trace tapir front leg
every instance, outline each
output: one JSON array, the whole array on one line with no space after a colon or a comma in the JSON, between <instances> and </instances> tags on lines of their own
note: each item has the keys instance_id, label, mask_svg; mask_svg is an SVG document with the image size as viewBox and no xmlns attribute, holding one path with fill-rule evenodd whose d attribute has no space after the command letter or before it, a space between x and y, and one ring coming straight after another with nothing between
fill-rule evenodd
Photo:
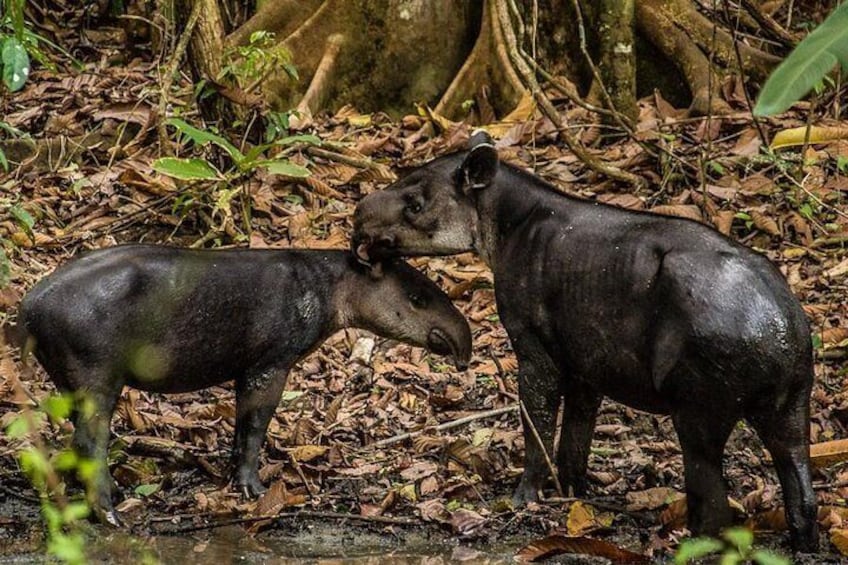
<instances>
[{"instance_id":1,"label":"tapir front leg","mask_svg":"<svg viewBox=\"0 0 848 565\"><path fill-rule=\"evenodd\" d=\"M563 410L561 431L556 460L558 469L560 484L566 496L585 495L587 488L586 472L597 413L603 397L594 389L574 380L567 380L562 387Z\"/></svg>"},{"instance_id":2,"label":"tapir front leg","mask_svg":"<svg viewBox=\"0 0 848 565\"><path fill-rule=\"evenodd\" d=\"M258 473L258 460L261 447L265 438L270 420L278 404L287 379L288 367L284 368L269 368L253 371L236 381L236 424L233 455L234 471L233 485L247 498L255 498L267 491L260 481Z\"/></svg>"},{"instance_id":3,"label":"tapir front leg","mask_svg":"<svg viewBox=\"0 0 848 565\"><path fill-rule=\"evenodd\" d=\"M510 333L521 337L512 340L519 367L518 383L520 400L524 407L522 412L523 435L525 443L524 471L520 483L513 496L513 502L518 505L537 500L539 492L550 475L548 460L553 462L555 455L553 449L557 413L560 402L560 373L544 349L531 334ZM531 421L526 420L528 414Z\"/></svg>"}]
</instances>

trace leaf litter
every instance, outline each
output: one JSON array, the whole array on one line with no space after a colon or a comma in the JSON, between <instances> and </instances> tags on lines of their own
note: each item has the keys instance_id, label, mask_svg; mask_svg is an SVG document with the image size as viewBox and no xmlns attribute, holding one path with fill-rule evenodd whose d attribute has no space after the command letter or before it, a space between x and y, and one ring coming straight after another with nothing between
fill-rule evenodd
<instances>
[{"instance_id":1,"label":"leaf litter","mask_svg":"<svg viewBox=\"0 0 848 565\"><path fill-rule=\"evenodd\" d=\"M475 354L468 372L456 373L442 358L356 330L342 330L291 371L285 395L271 421L259 474L270 490L257 501L243 502L226 485L235 418L232 385L167 396L126 389L112 425L121 454L112 464L128 519L153 534L236 516L255 520L246 525L252 533L277 527L271 516L283 512L324 512L326 516L356 515L375 528L401 527L381 520L408 520L465 539L494 540L513 533L529 544L518 555L529 560L563 551L626 559L661 555L674 547L685 521L681 456L669 418L640 413L609 401L602 406L589 463L591 491L585 500L554 498L516 511L508 499L519 478L524 444L517 411L517 365L495 305L491 273L475 256L467 254L412 261L445 289L473 325ZM53 73L35 70L26 88L0 101L4 121L31 134L36 150L0 138L9 159L20 164L0 181L0 194L33 219L31 226L12 215L0 218L0 236L11 242L11 284L1 291L4 316L13 316L16 302L28 288L78 251L133 241L164 242L177 245L347 248L352 210L364 195L383 188L406 169L465 146L472 127L445 120L427 108L396 120L380 114L362 116L351 107L312 121L308 132L320 136L323 146L294 145L289 160L310 168L312 176L296 180L258 172L244 189L252 210L251 234L242 232L239 207L216 210L203 183L182 185L154 172L156 67L139 59L111 67L106 57L92 57L80 71ZM797 131L806 125L806 113L797 109L763 124L782 147L768 154L740 98L729 97L737 113L718 118L691 119L657 95L642 101L636 137L590 149L597 157L649 179L651 187L635 191L596 176L553 139L551 125L525 103L505 120L492 125L503 160L532 170L567 193L623 207L688 218L708 224L768 256L786 276L812 322L817 359L811 423L821 524L838 552L848 547L848 474L846 361L848 357L848 182L844 168L844 125L825 121L804 140ZM749 427L740 423L729 442L724 463L739 520L758 530L784 532L782 501L768 455ZM31 495L14 462L19 442L0 435L0 465L7 488ZM21 409L12 383L15 352L5 351L0 388L4 425ZM54 391L40 368L24 385L36 401ZM581 111L562 105L559 112L583 118L586 141L597 136ZM64 445L69 430L52 427L45 432L53 445ZM644 141L659 147L658 159L644 153ZM177 97L184 116L199 121ZM693 171L691 163L705 163L703 172ZM187 100L192 86L184 82L182 93Z\"/></svg>"}]
</instances>

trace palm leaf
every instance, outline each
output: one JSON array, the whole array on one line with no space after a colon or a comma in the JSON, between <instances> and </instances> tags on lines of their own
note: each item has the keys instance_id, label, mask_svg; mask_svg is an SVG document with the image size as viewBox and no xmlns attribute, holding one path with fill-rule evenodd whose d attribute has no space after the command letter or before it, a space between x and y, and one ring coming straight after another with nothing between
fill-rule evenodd
<instances>
[{"instance_id":1,"label":"palm leaf","mask_svg":"<svg viewBox=\"0 0 848 565\"><path fill-rule=\"evenodd\" d=\"M835 9L825 21L808 35L773 72L762 89L753 113L758 116L768 116L784 111L804 96L830 72L837 63L841 63L844 69L848 69L848 1Z\"/></svg>"}]
</instances>

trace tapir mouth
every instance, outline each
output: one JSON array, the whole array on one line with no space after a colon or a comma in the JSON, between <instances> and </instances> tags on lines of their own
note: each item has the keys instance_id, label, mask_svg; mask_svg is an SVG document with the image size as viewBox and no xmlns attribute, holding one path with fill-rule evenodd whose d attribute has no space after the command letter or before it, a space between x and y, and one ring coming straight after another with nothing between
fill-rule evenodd
<instances>
[{"instance_id":1,"label":"tapir mouth","mask_svg":"<svg viewBox=\"0 0 848 565\"><path fill-rule=\"evenodd\" d=\"M429 333L428 338L428 348L433 352L442 355L451 356L458 370L463 371L467 369L468 365L468 361L456 343L449 338L445 332L437 328L433 328Z\"/></svg>"},{"instance_id":2,"label":"tapir mouth","mask_svg":"<svg viewBox=\"0 0 848 565\"><path fill-rule=\"evenodd\" d=\"M398 254L391 251L396 248L396 243L395 238L390 236L382 237L376 240L366 236L355 237L351 240L351 248L354 255L361 263L368 265L390 258Z\"/></svg>"}]
</instances>

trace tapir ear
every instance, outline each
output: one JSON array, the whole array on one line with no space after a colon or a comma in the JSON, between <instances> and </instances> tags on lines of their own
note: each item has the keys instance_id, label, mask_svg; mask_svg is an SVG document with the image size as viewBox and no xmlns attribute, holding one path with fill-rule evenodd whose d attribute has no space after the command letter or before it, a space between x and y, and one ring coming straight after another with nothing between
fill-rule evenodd
<instances>
[{"instance_id":1,"label":"tapir ear","mask_svg":"<svg viewBox=\"0 0 848 565\"><path fill-rule=\"evenodd\" d=\"M472 190L485 188L493 181L498 169L498 157L497 152L493 144L481 141L472 147L457 171L457 179L460 189L467 193ZM488 134L483 133L490 140ZM477 135L472 138L473 142Z\"/></svg>"}]
</instances>

